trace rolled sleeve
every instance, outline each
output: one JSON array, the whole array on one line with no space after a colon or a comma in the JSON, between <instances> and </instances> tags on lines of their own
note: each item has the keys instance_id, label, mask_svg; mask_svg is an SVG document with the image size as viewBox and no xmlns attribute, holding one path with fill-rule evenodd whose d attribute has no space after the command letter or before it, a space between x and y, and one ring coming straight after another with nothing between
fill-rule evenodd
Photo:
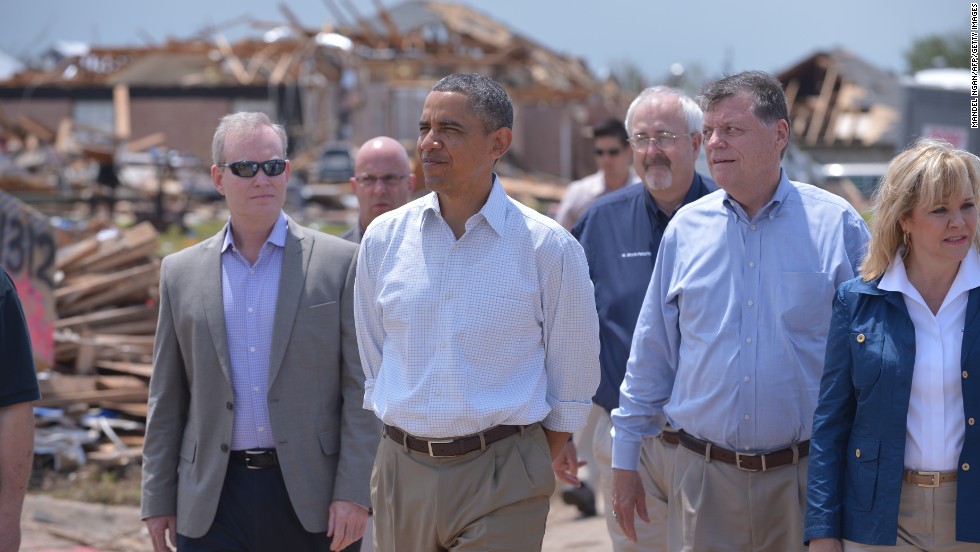
<instances>
[{"instance_id":1,"label":"rolled sleeve","mask_svg":"<svg viewBox=\"0 0 980 552\"><path fill-rule=\"evenodd\" d=\"M544 418L543 425L553 431L572 432L584 427L592 404L592 400L599 383L599 326L592 283L589 277L588 267L582 246L570 239L565 242L559 268L548 272L550 281L543 299L545 314L545 343L547 382L547 399L552 411Z\"/></svg>"},{"instance_id":2,"label":"rolled sleeve","mask_svg":"<svg viewBox=\"0 0 980 552\"><path fill-rule=\"evenodd\" d=\"M621 386L619 407L611 412L614 427L612 464L615 469L637 470L644 436L658 436L667 422L662 409L670 397L676 370L680 338L678 298L670 296L671 269L674 265L676 246L673 233L669 227L658 252L653 274L638 318L624 380Z\"/></svg>"}]
</instances>

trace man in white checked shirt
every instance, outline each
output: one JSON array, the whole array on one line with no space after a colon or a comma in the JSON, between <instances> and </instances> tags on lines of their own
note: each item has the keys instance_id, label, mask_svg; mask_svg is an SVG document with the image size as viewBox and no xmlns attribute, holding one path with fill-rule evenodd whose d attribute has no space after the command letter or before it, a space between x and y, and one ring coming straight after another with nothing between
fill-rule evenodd
<instances>
[{"instance_id":1,"label":"man in white checked shirt","mask_svg":"<svg viewBox=\"0 0 980 552\"><path fill-rule=\"evenodd\" d=\"M571 432L584 426L598 381L598 322L585 257L579 244L555 222L507 197L492 168L510 147L513 112L509 96L494 80L474 74L453 74L439 81L427 96L419 123L418 150L427 188L435 192L374 219L362 239L355 289L355 314L359 347L366 376L364 407L373 409L386 426L372 476L372 501L375 511L375 548L380 551L540 550L554 481L551 462Z\"/></svg>"}]
</instances>

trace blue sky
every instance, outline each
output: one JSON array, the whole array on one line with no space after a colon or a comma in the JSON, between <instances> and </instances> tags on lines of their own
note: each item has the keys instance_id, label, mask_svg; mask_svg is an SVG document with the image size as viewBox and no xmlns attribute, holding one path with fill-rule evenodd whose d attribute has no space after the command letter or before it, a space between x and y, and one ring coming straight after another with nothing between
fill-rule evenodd
<instances>
[{"instance_id":1,"label":"blue sky","mask_svg":"<svg viewBox=\"0 0 980 552\"><path fill-rule=\"evenodd\" d=\"M708 76L754 68L775 72L789 67L815 50L845 47L883 68L904 72L903 53L915 38L932 34L969 34L970 2L957 0L895 1L828 0L813 2L763 0L742 2L634 0L468 0L468 4L508 24L518 32L556 50L582 58L601 76L609 67L624 61L636 64L649 79L666 75L672 64L699 65ZM276 23L286 22L277 2L254 0L0 0L0 10L6 23L0 37L0 48L18 57L36 53L59 39L83 41L101 45L138 45L169 38L186 38L212 24L224 30L248 31L248 26L227 24L240 16ZM323 0L283 0L307 27L316 28L335 21ZM334 5L353 4L364 15L373 14L376 1L390 7L400 2L393 0L332 0Z\"/></svg>"}]
</instances>

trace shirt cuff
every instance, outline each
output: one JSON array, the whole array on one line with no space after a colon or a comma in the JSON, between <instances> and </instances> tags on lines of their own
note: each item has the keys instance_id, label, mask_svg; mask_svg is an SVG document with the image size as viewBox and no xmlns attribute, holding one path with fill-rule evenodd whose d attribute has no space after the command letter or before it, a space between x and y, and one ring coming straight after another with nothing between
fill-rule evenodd
<instances>
[{"instance_id":1,"label":"shirt cuff","mask_svg":"<svg viewBox=\"0 0 980 552\"><path fill-rule=\"evenodd\" d=\"M612 461L612 467L616 469L623 469L637 471L642 447L642 442L626 441L619 437L614 436L613 440Z\"/></svg>"}]
</instances>

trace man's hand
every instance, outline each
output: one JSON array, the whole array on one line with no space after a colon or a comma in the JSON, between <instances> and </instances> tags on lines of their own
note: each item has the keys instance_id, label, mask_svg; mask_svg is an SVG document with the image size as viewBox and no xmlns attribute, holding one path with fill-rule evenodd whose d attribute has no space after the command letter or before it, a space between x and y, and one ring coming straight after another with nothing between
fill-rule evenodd
<instances>
[{"instance_id":1,"label":"man's hand","mask_svg":"<svg viewBox=\"0 0 980 552\"><path fill-rule=\"evenodd\" d=\"M552 460L554 461L558 457L569 438L570 433L553 431L542 427L548 443Z\"/></svg>"},{"instance_id":2,"label":"man's hand","mask_svg":"<svg viewBox=\"0 0 980 552\"><path fill-rule=\"evenodd\" d=\"M169 532L169 541L171 546L176 549L176 541L177 537L176 528L176 515L161 515L146 518L145 522L149 531L154 552L171 552L172 549L167 545L167 535Z\"/></svg>"},{"instance_id":3,"label":"man's hand","mask_svg":"<svg viewBox=\"0 0 980 552\"><path fill-rule=\"evenodd\" d=\"M842 552L842 548L840 540L833 538L820 538L816 539L811 539L809 546L809 552Z\"/></svg>"},{"instance_id":4,"label":"man's hand","mask_svg":"<svg viewBox=\"0 0 980 552\"><path fill-rule=\"evenodd\" d=\"M630 540L636 544L637 540L635 528L634 510L640 519L647 523L651 522L646 507L645 491L638 471L613 468L613 514L619 525Z\"/></svg>"},{"instance_id":5,"label":"man's hand","mask_svg":"<svg viewBox=\"0 0 980 552\"><path fill-rule=\"evenodd\" d=\"M340 551L363 537L365 528L368 518L368 509L353 502L337 500L332 502L329 508L328 528L327 535L332 538L331 551Z\"/></svg>"},{"instance_id":6,"label":"man's hand","mask_svg":"<svg viewBox=\"0 0 980 552\"><path fill-rule=\"evenodd\" d=\"M552 465L556 475L560 480L576 487L580 487L581 483L577 475L578 469L587 464L587 462L578 460L576 447L573 441L569 440L564 444L562 449L556 457L554 457Z\"/></svg>"}]
</instances>

